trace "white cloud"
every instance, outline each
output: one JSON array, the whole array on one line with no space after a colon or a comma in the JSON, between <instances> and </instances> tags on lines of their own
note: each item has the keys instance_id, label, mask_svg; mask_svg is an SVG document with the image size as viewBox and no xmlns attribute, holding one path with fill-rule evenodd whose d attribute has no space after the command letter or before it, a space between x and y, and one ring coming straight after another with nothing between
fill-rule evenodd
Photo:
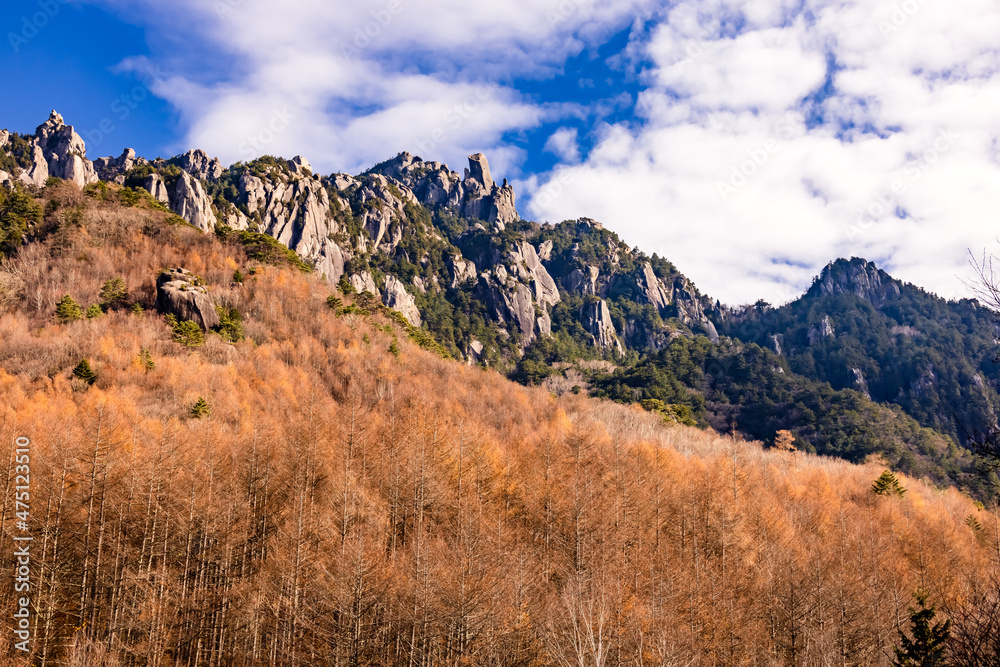
<instances>
[{"instance_id":1,"label":"white cloud","mask_svg":"<svg viewBox=\"0 0 1000 667\"><path fill-rule=\"evenodd\" d=\"M494 2L384 0L350 3L303 0L278 7L264 0L90 0L146 26L160 77L152 89L175 106L188 133L175 149L199 146L231 162L261 153L304 154L322 171L359 171L404 149L460 167L469 152L486 151L497 175L517 176L525 155L503 137L556 124L544 147L563 161L550 175L527 175L515 181L524 214L544 221L587 216L602 220L631 244L668 257L706 292L729 303L796 297L828 260L853 254L880 261L894 274L950 297L962 295L966 247L977 250L993 243L1000 200L1000 66L1000 8L994 0L679 0L505 0ZM632 24L638 27L622 60L649 62L631 121L577 130L570 126L601 115L595 107L619 102L596 99L592 110L576 104L537 105L509 85L518 78L544 78L562 69L567 60ZM946 147L940 143L942 131L956 136ZM596 136L597 142L585 156L579 153Z\"/></svg>"},{"instance_id":2,"label":"white cloud","mask_svg":"<svg viewBox=\"0 0 1000 667\"><path fill-rule=\"evenodd\" d=\"M580 154L578 144L578 131L574 128L560 128L549 137L544 146L544 150L557 156L567 164L572 164L578 162L580 158Z\"/></svg>"},{"instance_id":3,"label":"white cloud","mask_svg":"<svg viewBox=\"0 0 1000 667\"><path fill-rule=\"evenodd\" d=\"M517 77L545 77L562 67L567 57L627 26L655 0L507 0L503 2L469 3L463 0L375 0L347 3L307 0L279 5L266 0L179 0L168 5L152 0L88 0L118 12L150 29L158 63L175 74L155 87L155 92L176 106L188 132L175 150L198 146L229 161L248 158L250 151L289 155L304 153L319 170L360 171L405 149L461 167L467 153L487 150L498 174L515 169L518 152L502 145L503 134L533 128L573 111L569 108L539 107L525 102L517 91L491 82L508 82ZM275 115L293 118L280 132L271 129ZM205 53L190 51L190 44L200 44Z\"/></svg>"},{"instance_id":4,"label":"white cloud","mask_svg":"<svg viewBox=\"0 0 1000 667\"><path fill-rule=\"evenodd\" d=\"M731 3L708 1L678 3L649 41L650 81L637 106L644 123L616 126L580 165L566 165L552 174L561 186L557 197L540 179L527 213L553 221L585 215L602 220L631 244L666 255L704 291L729 303L751 302L762 297L777 303L797 296L831 258L856 255L876 260L897 276L952 298L967 293L958 276L967 276L966 248L980 249L994 243L1000 199L1000 170L996 151L1000 134L1000 69L994 35L1000 30L1000 5L980 0L962 0L949 4L912 1L873 6L863 0L809 0L797 11L792 3L765 2ZM832 91L823 91L830 60L836 64ZM894 6L913 9L894 16Z\"/></svg>"}]
</instances>

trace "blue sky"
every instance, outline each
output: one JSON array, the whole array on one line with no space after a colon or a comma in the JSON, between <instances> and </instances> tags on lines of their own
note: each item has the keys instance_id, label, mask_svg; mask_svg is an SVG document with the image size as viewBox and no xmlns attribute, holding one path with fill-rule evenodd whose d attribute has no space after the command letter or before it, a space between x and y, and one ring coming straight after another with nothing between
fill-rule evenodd
<instances>
[{"instance_id":1,"label":"blue sky","mask_svg":"<svg viewBox=\"0 0 1000 667\"><path fill-rule=\"evenodd\" d=\"M320 172L358 172L405 149L461 170L469 152L487 152L495 175L514 182L522 216L542 222L586 216L601 220L631 244L669 258L705 292L730 303L788 300L801 292L828 261L843 255L875 259L893 274L949 297L966 295L967 250L995 249L1000 197L1000 9L993 0L685 0L504 0L478 4L457 0L299 1L280 5L264 0L8 0L0 11L5 31L0 57L10 93L0 100L0 127L30 133L55 107L87 140L89 158L119 154L127 146L150 158L200 147L230 163L268 153L290 157L302 153Z\"/></svg>"}]
</instances>

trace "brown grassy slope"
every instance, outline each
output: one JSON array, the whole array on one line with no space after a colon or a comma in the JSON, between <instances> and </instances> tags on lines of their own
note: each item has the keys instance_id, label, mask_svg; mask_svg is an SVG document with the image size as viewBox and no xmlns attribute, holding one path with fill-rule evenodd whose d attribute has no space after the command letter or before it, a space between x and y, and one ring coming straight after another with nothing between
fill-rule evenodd
<instances>
[{"instance_id":1,"label":"brown grassy slope","mask_svg":"<svg viewBox=\"0 0 1000 667\"><path fill-rule=\"evenodd\" d=\"M324 304L332 289L317 277L249 262L241 251L188 228L165 225L163 213L90 201L67 184L46 192L49 234L3 266L0 327L0 441L30 437L34 661L46 664L251 665L887 664L915 591L924 590L941 606L973 599L997 564L996 521L961 495L904 479L905 498L876 497L869 488L881 470L834 460L761 451L759 446L661 422L638 409L516 386L496 374L442 360L401 340L397 359L382 317L338 316ZM188 349L172 341L163 319L151 311L155 275L167 266L182 266L207 279L216 300L243 312L249 339L231 346L212 334L202 348ZM85 305L96 302L101 283L118 274L147 310L56 325L51 315L64 293ZM14 470L9 464L0 530L11 544ZM82 357L100 376L90 389L69 376ZM0 586L11 591L14 562L4 549ZM241 288L228 286L236 267L258 270ZM189 410L200 396L211 406L210 418L192 419ZM2 632L0 656L14 655L10 632ZM15 601L3 595L0 610L9 620ZM156 365L149 371L139 361L144 347ZM973 514L981 530L965 525Z\"/></svg>"}]
</instances>

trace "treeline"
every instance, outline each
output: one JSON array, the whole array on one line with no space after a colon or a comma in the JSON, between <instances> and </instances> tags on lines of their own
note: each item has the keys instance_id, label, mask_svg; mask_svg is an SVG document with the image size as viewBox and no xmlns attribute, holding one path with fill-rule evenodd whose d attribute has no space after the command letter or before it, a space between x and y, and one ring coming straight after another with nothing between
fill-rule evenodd
<instances>
[{"instance_id":1,"label":"treeline","mask_svg":"<svg viewBox=\"0 0 1000 667\"><path fill-rule=\"evenodd\" d=\"M315 276L251 261L240 243L227 244L186 227L166 225L163 212L72 198L44 204L50 232L3 264L0 285L14 285L0 323L0 440L7 444L0 530L6 545L16 533L14 438L31 438L32 665L694 665L890 664L918 591L953 621L953 636L989 637L997 603L1000 550L997 516L958 493L902 478L905 495L873 493L881 467L761 449L760 445L668 423L654 413L568 394L560 398L419 350L380 315L340 314L326 305L331 288ZM204 278L216 300L241 313L246 339L233 344L211 333L199 347L183 346L152 307L152 283L160 268L179 265ZM66 293L82 304L98 301L102 284L117 274L138 306L59 324L55 306ZM0 587L12 591L15 559L6 547L0 557ZM10 665L27 663L4 630L0 650ZM15 596L0 597L0 615L12 619ZM87 358L93 382L72 375Z\"/></svg>"}]
</instances>

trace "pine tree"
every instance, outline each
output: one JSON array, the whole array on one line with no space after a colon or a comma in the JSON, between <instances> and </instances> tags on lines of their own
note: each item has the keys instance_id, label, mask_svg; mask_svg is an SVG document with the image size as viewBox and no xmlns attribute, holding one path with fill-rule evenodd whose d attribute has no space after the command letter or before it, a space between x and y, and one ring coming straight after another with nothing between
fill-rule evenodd
<instances>
[{"instance_id":1,"label":"pine tree","mask_svg":"<svg viewBox=\"0 0 1000 667\"><path fill-rule=\"evenodd\" d=\"M232 280L233 284L242 285L244 281L244 276L240 270L236 269L233 275Z\"/></svg>"},{"instance_id":2,"label":"pine tree","mask_svg":"<svg viewBox=\"0 0 1000 667\"><path fill-rule=\"evenodd\" d=\"M93 319L101 316L104 312L100 306L96 304L93 304L87 308L86 313L86 317L89 319Z\"/></svg>"},{"instance_id":3,"label":"pine tree","mask_svg":"<svg viewBox=\"0 0 1000 667\"><path fill-rule=\"evenodd\" d=\"M200 396L189 412L193 418L199 419L210 415L210 408L207 402L203 397Z\"/></svg>"},{"instance_id":4,"label":"pine tree","mask_svg":"<svg viewBox=\"0 0 1000 667\"><path fill-rule=\"evenodd\" d=\"M82 309L70 295L66 295L58 302L56 310L56 318L59 322L64 323L76 320L82 319L84 314Z\"/></svg>"},{"instance_id":5,"label":"pine tree","mask_svg":"<svg viewBox=\"0 0 1000 667\"><path fill-rule=\"evenodd\" d=\"M921 609L909 609L911 623L910 638L900 630L900 646L895 649L896 659L893 663L894 667L943 667L947 664L945 658L945 648L950 636L950 620L932 625L935 617L934 606L926 607L926 594L919 594L915 596Z\"/></svg>"},{"instance_id":6,"label":"pine tree","mask_svg":"<svg viewBox=\"0 0 1000 667\"><path fill-rule=\"evenodd\" d=\"M123 307L128 299L128 290L124 280L120 277L115 277L106 281L102 286L100 294L100 302L101 306L105 311Z\"/></svg>"},{"instance_id":7,"label":"pine tree","mask_svg":"<svg viewBox=\"0 0 1000 667\"><path fill-rule=\"evenodd\" d=\"M876 481L872 484L872 491L877 495L885 496L886 495L893 495L901 497L906 493L906 489L902 487L894 474L890 470L885 470Z\"/></svg>"},{"instance_id":8,"label":"pine tree","mask_svg":"<svg viewBox=\"0 0 1000 667\"><path fill-rule=\"evenodd\" d=\"M92 369L87 359L82 359L73 371L73 376L82 380L89 385L93 385L99 377L97 375Z\"/></svg>"}]
</instances>

